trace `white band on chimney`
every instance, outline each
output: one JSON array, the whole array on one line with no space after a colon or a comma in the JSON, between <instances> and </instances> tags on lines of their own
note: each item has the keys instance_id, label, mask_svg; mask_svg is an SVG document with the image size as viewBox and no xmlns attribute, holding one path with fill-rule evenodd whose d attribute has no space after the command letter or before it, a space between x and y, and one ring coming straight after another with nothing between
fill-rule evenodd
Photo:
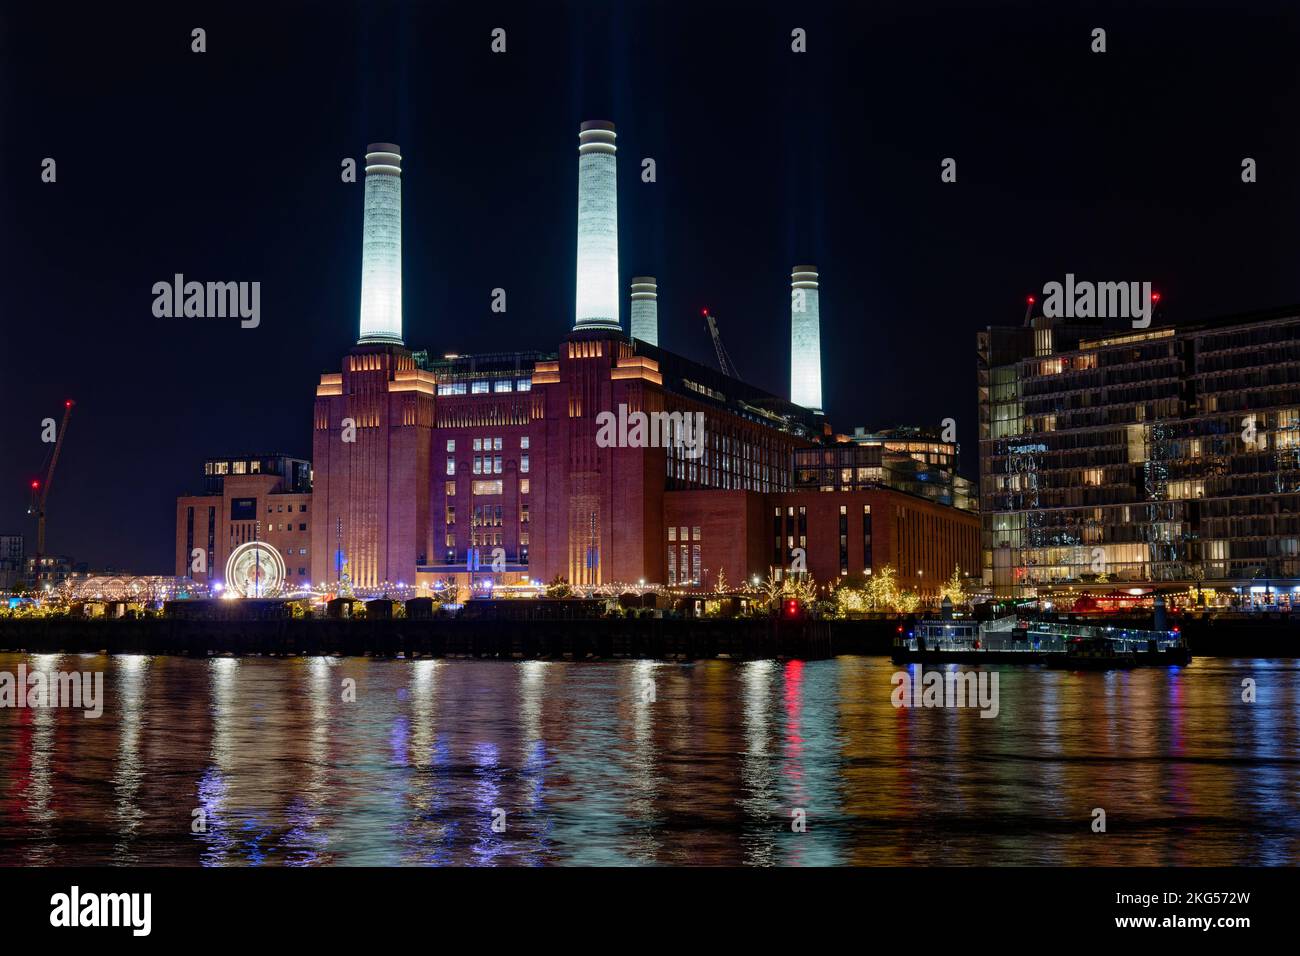
<instances>
[{"instance_id":1,"label":"white band on chimney","mask_svg":"<svg viewBox=\"0 0 1300 956\"><path fill-rule=\"evenodd\" d=\"M822 413L822 394L820 348L819 286L817 268L811 265L796 265L792 271L791 314L791 374L790 397L793 403L810 409L818 413Z\"/></svg>"},{"instance_id":2,"label":"white band on chimney","mask_svg":"<svg viewBox=\"0 0 1300 956\"><path fill-rule=\"evenodd\" d=\"M620 329L618 278L616 155L614 124L606 121L587 121L580 126L575 329L598 328Z\"/></svg>"},{"instance_id":3,"label":"white band on chimney","mask_svg":"<svg viewBox=\"0 0 1300 956\"><path fill-rule=\"evenodd\" d=\"M362 269L359 343L402 343L401 268L401 149L394 144L378 143L369 145L366 155Z\"/></svg>"},{"instance_id":4,"label":"white band on chimney","mask_svg":"<svg viewBox=\"0 0 1300 956\"><path fill-rule=\"evenodd\" d=\"M658 346L657 327L657 285L655 277L633 277L631 284L630 333L634 339L640 339L654 345Z\"/></svg>"}]
</instances>

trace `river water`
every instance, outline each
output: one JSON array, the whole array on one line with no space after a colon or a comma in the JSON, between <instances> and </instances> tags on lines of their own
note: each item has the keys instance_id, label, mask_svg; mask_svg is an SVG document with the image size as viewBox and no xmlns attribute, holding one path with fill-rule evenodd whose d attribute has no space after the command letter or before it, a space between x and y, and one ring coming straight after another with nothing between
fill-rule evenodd
<instances>
[{"instance_id":1,"label":"river water","mask_svg":"<svg viewBox=\"0 0 1300 956\"><path fill-rule=\"evenodd\" d=\"M990 720L971 708L896 708L891 701L896 666L877 656L813 662L584 663L423 660L215 658L0 654L0 671L103 671L104 714L93 720L72 709L0 709L0 864L241 865L930 865L937 864L1290 865L1300 858L1300 661L1197 659L1188 667L1082 674L1035 668L998 667L999 714ZM1241 700L1246 678L1256 681L1256 701ZM1097 808L1105 811L1105 832L1094 832Z\"/></svg>"}]
</instances>

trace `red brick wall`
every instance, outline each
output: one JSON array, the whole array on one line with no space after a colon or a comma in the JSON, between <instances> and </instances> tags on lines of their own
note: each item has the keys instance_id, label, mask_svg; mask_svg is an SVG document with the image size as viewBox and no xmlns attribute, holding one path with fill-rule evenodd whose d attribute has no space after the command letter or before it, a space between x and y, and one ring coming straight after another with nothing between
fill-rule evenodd
<instances>
[{"instance_id":1,"label":"red brick wall","mask_svg":"<svg viewBox=\"0 0 1300 956\"><path fill-rule=\"evenodd\" d=\"M700 528L701 560L701 588L716 588L718 571L724 569L727 583L734 586L753 576L766 577L770 560L763 553L762 515L765 496L753 491L675 491L664 494L664 548L681 547L681 528L688 528L691 538L689 545L694 546L694 528ZM667 551L654 581L667 582ZM677 529L677 541L667 541L667 530L670 526Z\"/></svg>"},{"instance_id":2,"label":"red brick wall","mask_svg":"<svg viewBox=\"0 0 1300 956\"><path fill-rule=\"evenodd\" d=\"M771 551L773 509L780 508L783 523L790 507L795 507L796 539L799 507L807 508L807 560L809 573L818 580L825 582L841 578L840 547L840 507L844 507L847 520L847 578L860 579L864 572L863 505L871 505L871 562L874 569L890 563L898 573L899 587L916 590L924 597L933 597L957 565L966 576L979 574L979 516L884 488L866 491L846 492L801 491L771 496L765 509L765 547Z\"/></svg>"},{"instance_id":3,"label":"red brick wall","mask_svg":"<svg viewBox=\"0 0 1300 956\"><path fill-rule=\"evenodd\" d=\"M360 587L378 587L384 582L414 585L418 555L426 551L433 536L431 500L431 460L435 406L433 396L417 390L393 390L395 369L411 367L410 355L404 349L389 347L359 347L342 360L342 395L323 395L316 399L313 447L314 494L318 516L311 539L312 575L316 581L337 581L335 553L341 541L353 583ZM343 419L355 422L355 442L343 442Z\"/></svg>"}]
</instances>

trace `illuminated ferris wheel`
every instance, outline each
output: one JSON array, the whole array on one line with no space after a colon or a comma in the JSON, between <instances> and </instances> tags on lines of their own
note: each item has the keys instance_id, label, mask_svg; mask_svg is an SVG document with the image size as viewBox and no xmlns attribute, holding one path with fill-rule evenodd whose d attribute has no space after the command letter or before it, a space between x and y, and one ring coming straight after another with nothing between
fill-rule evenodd
<instances>
[{"instance_id":1,"label":"illuminated ferris wheel","mask_svg":"<svg viewBox=\"0 0 1300 956\"><path fill-rule=\"evenodd\" d=\"M285 581L286 571L284 560L276 548L264 541L251 541L240 545L230 554L226 567L226 587L244 597L270 597L279 594Z\"/></svg>"}]
</instances>

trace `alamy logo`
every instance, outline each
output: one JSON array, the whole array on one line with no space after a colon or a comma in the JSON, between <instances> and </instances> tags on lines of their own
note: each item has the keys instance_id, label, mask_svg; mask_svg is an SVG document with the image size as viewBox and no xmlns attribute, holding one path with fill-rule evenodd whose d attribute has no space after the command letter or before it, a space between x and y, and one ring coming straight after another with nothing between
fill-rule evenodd
<instances>
[{"instance_id":1,"label":"alamy logo","mask_svg":"<svg viewBox=\"0 0 1300 956\"><path fill-rule=\"evenodd\" d=\"M241 328L256 328L260 323L260 282L211 282L185 281L182 274L175 274L173 282L159 281L151 287L154 295L153 316L160 318L186 317L207 318L239 317Z\"/></svg>"},{"instance_id":2,"label":"alamy logo","mask_svg":"<svg viewBox=\"0 0 1300 956\"><path fill-rule=\"evenodd\" d=\"M617 415L611 411L602 411L596 415L597 432L596 441L599 447L629 447L633 448L658 447L681 449L685 458L698 459L704 452L704 413L674 412L628 412L626 404L619 403Z\"/></svg>"},{"instance_id":3,"label":"alamy logo","mask_svg":"<svg viewBox=\"0 0 1300 956\"><path fill-rule=\"evenodd\" d=\"M1131 319L1133 328L1145 328L1150 325L1153 299L1151 282L1108 282L1076 281L1073 273L1067 273L1064 283L1052 281L1043 286L1043 315L1049 318L1120 318Z\"/></svg>"},{"instance_id":4,"label":"alamy logo","mask_svg":"<svg viewBox=\"0 0 1300 956\"><path fill-rule=\"evenodd\" d=\"M64 708L85 710L83 716L91 720L103 715L103 672L48 672L40 670L28 671L26 664L20 664L16 675L12 672L0 671L0 708L29 709Z\"/></svg>"},{"instance_id":5,"label":"alamy logo","mask_svg":"<svg viewBox=\"0 0 1300 956\"><path fill-rule=\"evenodd\" d=\"M981 671L977 672L925 671L915 682L908 671L896 671L890 679L894 689L891 694L891 702L895 708L954 708L979 707L981 718L995 718L999 712L999 676L997 672Z\"/></svg>"},{"instance_id":6,"label":"alamy logo","mask_svg":"<svg viewBox=\"0 0 1300 956\"><path fill-rule=\"evenodd\" d=\"M73 885L69 893L56 893L51 898L50 925L57 928L96 927L130 927L136 937L149 936L151 931L151 893L145 893L81 893L78 886Z\"/></svg>"}]
</instances>

